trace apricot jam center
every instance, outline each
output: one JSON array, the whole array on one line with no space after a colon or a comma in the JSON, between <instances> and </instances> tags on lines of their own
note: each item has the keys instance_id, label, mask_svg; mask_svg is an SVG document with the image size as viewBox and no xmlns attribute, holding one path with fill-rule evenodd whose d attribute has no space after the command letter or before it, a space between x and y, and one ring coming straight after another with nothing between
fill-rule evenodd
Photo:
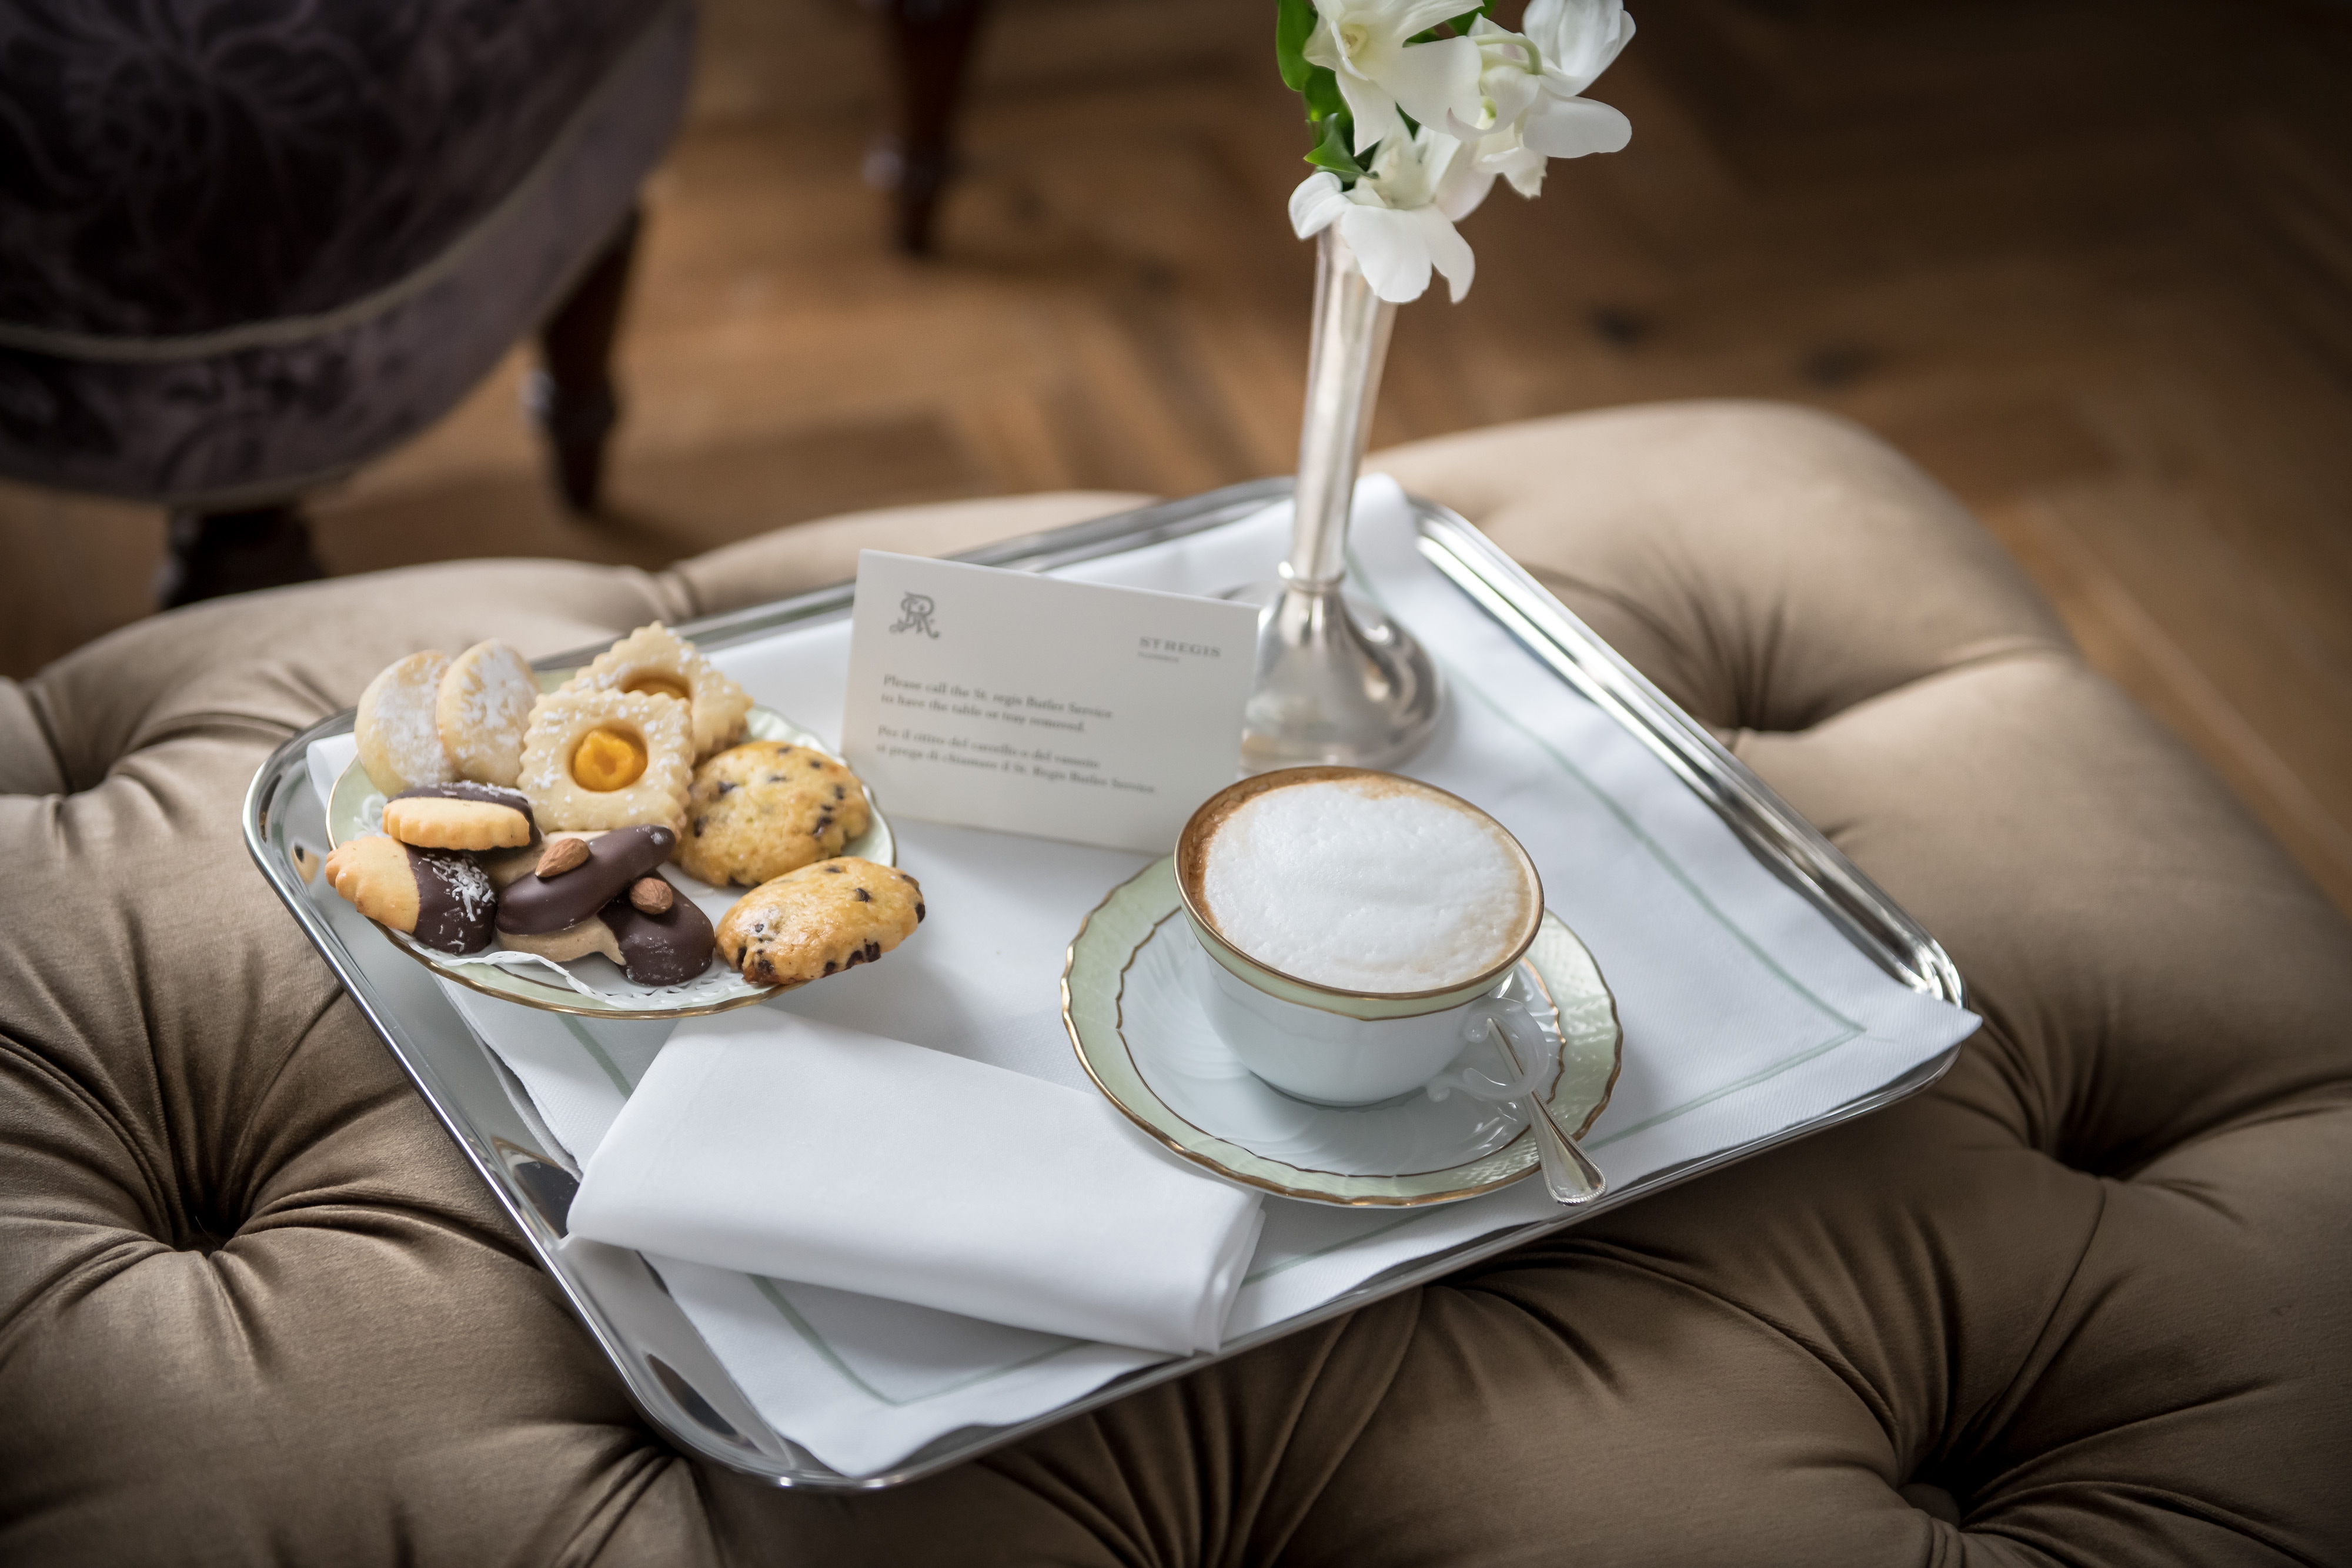
<instances>
[{"instance_id":1,"label":"apricot jam center","mask_svg":"<svg viewBox=\"0 0 2352 1568\"><path fill-rule=\"evenodd\" d=\"M635 783L645 772L648 757L642 740L634 734L609 727L597 727L583 737L572 753L570 767L573 779L585 789L602 792L616 790Z\"/></svg>"}]
</instances>

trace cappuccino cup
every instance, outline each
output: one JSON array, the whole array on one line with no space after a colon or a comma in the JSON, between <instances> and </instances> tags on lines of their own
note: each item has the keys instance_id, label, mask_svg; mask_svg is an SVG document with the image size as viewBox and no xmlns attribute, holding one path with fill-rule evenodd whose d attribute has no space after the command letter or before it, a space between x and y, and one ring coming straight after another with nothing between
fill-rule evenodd
<instances>
[{"instance_id":1,"label":"cappuccino cup","mask_svg":"<svg viewBox=\"0 0 2352 1568\"><path fill-rule=\"evenodd\" d=\"M1260 774L1223 789L1196 810L1179 838L1174 868L1189 926L1199 942L1199 991L1213 1027L1244 1066L1282 1092L1319 1105L1364 1106L1424 1089L1439 1098L1451 1087L1496 1101L1528 1092L1554 1062L1557 1037L1523 1000L1502 993L1544 917L1541 881L1524 848L1488 814L1443 789L1396 775L1345 767L1307 767ZM1493 1029L1503 1030L1522 1071L1507 1085L1448 1069Z\"/></svg>"}]
</instances>

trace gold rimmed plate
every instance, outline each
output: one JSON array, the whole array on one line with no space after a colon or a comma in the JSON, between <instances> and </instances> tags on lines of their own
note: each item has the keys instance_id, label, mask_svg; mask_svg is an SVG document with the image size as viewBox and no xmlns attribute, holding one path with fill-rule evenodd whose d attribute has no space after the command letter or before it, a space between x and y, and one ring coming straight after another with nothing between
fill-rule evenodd
<instances>
[{"instance_id":1,"label":"gold rimmed plate","mask_svg":"<svg viewBox=\"0 0 2352 1568\"><path fill-rule=\"evenodd\" d=\"M1536 1171L1538 1157L1523 1113L1455 1093L1437 1102L1420 1092L1378 1105L1348 1109L1313 1105L1283 1094L1249 1073L1219 1038L1199 999L1195 970L1202 956L1182 912L1171 859L1163 859L1112 891L1088 917L1070 946L1063 984L1063 1014L1070 1037L1087 1074L1119 1110L1172 1151L1228 1178L1288 1197L1343 1206L1409 1207L1457 1201L1496 1189ZM1549 1105L1561 1125L1581 1137L1605 1107L1622 1065L1622 1034L1612 996L1591 954L1564 922L1547 911L1537 938L1507 985L1558 1009L1560 1065L1549 1091ZM1474 1056L1465 1063L1500 1080L1514 1076L1499 1061L1485 1065Z\"/></svg>"},{"instance_id":2,"label":"gold rimmed plate","mask_svg":"<svg viewBox=\"0 0 2352 1568\"><path fill-rule=\"evenodd\" d=\"M494 946L486 954L454 956L429 950L402 933L378 926L394 946L449 981L492 997L546 1010L609 1019L675 1019L714 1013L759 1003L784 988L751 983L717 958L703 975L677 986L656 988L635 984L607 958L592 956L563 965ZM331 846L381 831L384 797L355 759L340 774L327 803L326 819ZM818 736L772 710L755 706L747 717L745 739L782 741L835 756ZM664 869L667 878L716 924L741 895L743 889L713 887L672 864ZM895 841L890 826L868 792L869 827L845 845L841 853L895 865ZM541 685L551 690L571 673L541 674Z\"/></svg>"}]
</instances>

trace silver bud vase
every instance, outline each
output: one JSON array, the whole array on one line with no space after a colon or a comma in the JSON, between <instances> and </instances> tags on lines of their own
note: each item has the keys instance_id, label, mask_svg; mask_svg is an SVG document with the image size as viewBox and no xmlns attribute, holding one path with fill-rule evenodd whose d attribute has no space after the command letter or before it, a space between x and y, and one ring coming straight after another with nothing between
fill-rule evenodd
<instances>
[{"instance_id":1,"label":"silver bud vase","mask_svg":"<svg viewBox=\"0 0 2352 1568\"><path fill-rule=\"evenodd\" d=\"M1262 604L1254 687L1245 716L1242 761L1248 773L1311 763L1388 768L1410 757L1427 742L1444 701L1440 677L1425 652L1405 630L1373 606L1342 592L1353 490L1368 437L1396 307L1377 298L1336 224L1320 234L1313 332L1295 495L1292 542L1278 580L1241 591L1237 597Z\"/></svg>"}]
</instances>

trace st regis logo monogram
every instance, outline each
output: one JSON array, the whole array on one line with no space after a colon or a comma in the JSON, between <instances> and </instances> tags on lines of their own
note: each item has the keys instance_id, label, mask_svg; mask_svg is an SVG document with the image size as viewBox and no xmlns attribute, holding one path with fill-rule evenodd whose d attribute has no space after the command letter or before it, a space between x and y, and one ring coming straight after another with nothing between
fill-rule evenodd
<instances>
[{"instance_id":1,"label":"st regis logo monogram","mask_svg":"<svg viewBox=\"0 0 2352 1568\"><path fill-rule=\"evenodd\" d=\"M936 640L941 633L931 624L936 604L930 596L910 591L903 595L899 608L900 619L887 629L892 634L912 631Z\"/></svg>"}]
</instances>

